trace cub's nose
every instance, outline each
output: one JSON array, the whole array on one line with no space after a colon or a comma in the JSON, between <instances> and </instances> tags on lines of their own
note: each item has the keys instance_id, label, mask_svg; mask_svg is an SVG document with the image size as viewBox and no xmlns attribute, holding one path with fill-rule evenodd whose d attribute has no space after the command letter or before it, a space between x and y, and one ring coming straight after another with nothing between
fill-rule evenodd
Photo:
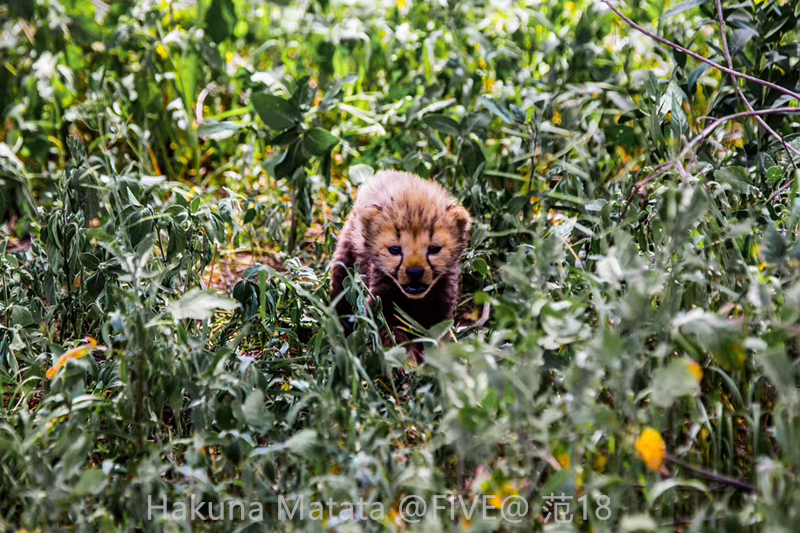
<instances>
[{"instance_id":1,"label":"cub's nose","mask_svg":"<svg viewBox=\"0 0 800 533\"><path fill-rule=\"evenodd\" d=\"M424 272L424 268L407 268L406 273L410 281L419 281L422 279Z\"/></svg>"}]
</instances>

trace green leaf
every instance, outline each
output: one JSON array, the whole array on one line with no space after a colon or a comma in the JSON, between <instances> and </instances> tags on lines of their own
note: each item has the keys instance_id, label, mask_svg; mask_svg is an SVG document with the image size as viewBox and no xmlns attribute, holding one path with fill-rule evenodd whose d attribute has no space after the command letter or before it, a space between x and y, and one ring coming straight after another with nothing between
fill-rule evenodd
<instances>
[{"instance_id":1,"label":"green leaf","mask_svg":"<svg viewBox=\"0 0 800 533\"><path fill-rule=\"evenodd\" d=\"M700 78L710 67L707 63L703 63L690 73L687 80L689 92L694 95L695 89L697 82Z\"/></svg>"},{"instance_id":2,"label":"green leaf","mask_svg":"<svg viewBox=\"0 0 800 533\"><path fill-rule=\"evenodd\" d=\"M212 0L211 4L205 15L205 32L218 44L233 34L237 19L233 0Z\"/></svg>"},{"instance_id":3,"label":"green leaf","mask_svg":"<svg viewBox=\"0 0 800 533\"><path fill-rule=\"evenodd\" d=\"M309 76L304 76L298 80L297 79L296 87L292 95L291 100L294 106L300 109L308 109L309 106L317 92L316 86L312 86Z\"/></svg>"},{"instance_id":4,"label":"green leaf","mask_svg":"<svg viewBox=\"0 0 800 533\"><path fill-rule=\"evenodd\" d=\"M178 254L182 253L185 250L187 242L187 237L186 232L180 224L172 221L170 221L169 240L167 250L167 259L173 259Z\"/></svg>"},{"instance_id":5,"label":"green leaf","mask_svg":"<svg viewBox=\"0 0 800 533\"><path fill-rule=\"evenodd\" d=\"M781 262L785 259L788 249L785 239L782 233L777 230L773 224L769 224L764 233L761 250L765 260L768 263L775 264Z\"/></svg>"},{"instance_id":6,"label":"green leaf","mask_svg":"<svg viewBox=\"0 0 800 533\"><path fill-rule=\"evenodd\" d=\"M12 308L11 317L12 325L20 327L26 327L34 324L33 316L30 310L22 306L18 305L14 305Z\"/></svg>"},{"instance_id":7,"label":"green leaf","mask_svg":"<svg viewBox=\"0 0 800 533\"><path fill-rule=\"evenodd\" d=\"M700 390L698 377L693 374L692 367L699 368L696 362L684 357L675 360L667 366L658 368L653 372L652 383L653 392L651 398L655 405L666 408L671 406L677 398L686 395L696 395Z\"/></svg>"},{"instance_id":8,"label":"green leaf","mask_svg":"<svg viewBox=\"0 0 800 533\"><path fill-rule=\"evenodd\" d=\"M668 479L656 483L648 490L646 495L648 504L651 506L658 500L658 498L671 489L680 487L691 488L701 492L707 492L708 490L707 486L701 482L696 480Z\"/></svg>"},{"instance_id":9,"label":"green leaf","mask_svg":"<svg viewBox=\"0 0 800 533\"><path fill-rule=\"evenodd\" d=\"M659 531L659 526L653 518L645 514L638 514L636 515L625 515L621 517L619 528L621 532L629 533L640 532Z\"/></svg>"},{"instance_id":10,"label":"green leaf","mask_svg":"<svg viewBox=\"0 0 800 533\"><path fill-rule=\"evenodd\" d=\"M227 139L234 135L236 131L243 129L246 126L229 122L220 122L211 120L203 123L199 126L197 132L199 136L208 138L219 141Z\"/></svg>"},{"instance_id":11,"label":"green leaf","mask_svg":"<svg viewBox=\"0 0 800 533\"><path fill-rule=\"evenodd\" d=\"M722 183L726 183L730 185L733 190L737 192L746 194L750 192L751 185L748 171L744 167L736 166L731 167L725 167L715 171L714 174L714 178Z\"/></svg>"},{"instance_id":12,"label":"green leaf","mask_svg":"<svg viewBox=\"0 0 800 533\"><path fill-rule=\"evenodd\" d=\"M671 117L671 123L675 138L678 139L689 132L689 126L688 119L682 107L683 100L678 92L672 92Z\"/></svg>"},{"instance_id":13,"label":"green leaf","mask_svg":"<svg viewBox=\"0 0 800 533\"><path fill-rule=\"evenodd\" d=\"M73 496L81 497L98 494L104 490L108 482L107 476L102 469L96 468L91 468L83 472L80 478L74 487L72 492Z\"/></svg>"},{"instance_id":14,"label":"green leaf","mask_svg":"<svg viewBox=\"0 0 800 533\"><path fill-rule=\"evenodd\" d=\"M744 335L742 329L742 324L700 309L694 309L685 313L681 313L672 320L672 325L678 327L686 334L691 335L696 343L711 354L727 369L736 369L741 367L746 360L747 355L742 346ZM678 334L675 339L690 353L696 350L695 345L691 344L682 335Z\"/></svg>"},{"instance_id":15,"label":"green leaf","mask_svg":"<svg viewBox=\"0 0 800 533\"><path fill-rule=\"evenodd\" d=\"M339 80L336 80L326 92L320 104L319 108L322 113L333 108L341 99L343 95L343 85L351 85L358 81L358 74L351 74Z\"/></svg>"},{"instance_id":16,"label":"green leaf","mask_svg":"<svg viewBox=\"0 0 800 533\"><path fill-rule=\"evenodd\" d=\"M650 134L652 139L659 148L663 148L665 141L664 133L661 127L661 123L655 106L651 111L650 115L649 126Z\"/></svg>"},{"instance_id":17,"label":"green leaf","mask_svg":"<svg viewBox=\"0 0 800 533\"><path fill-rule=\"evenodd\" d=\"M773 166L768 168L766 174L767 179L770 183L774 184L781 180L784 176L784 172L782 168L778 166Z\"/></svg>"},{"instance_id":18,"label":"green leaf","mask_svg":"<svg viewBox=\"0 0 800 533\"><path fill-rule=\"evenodd\" d=\"M461 133L464 135L474 132L484 131L491 122L491 115L485 111L482 111L477 113L473 113L467 116L461 123Z\"/></svg>"},{"instance_id":19,"label":"green leaf","mask_svg":"<svg viewBox=\"0 0 800 533\"><path fill-rule=\"evenodd\" d=\"M734 30L731 36L729 46L730 44L730 51L731 55L735 55L745 47L753 37L759 36L759 32L753 28L747 27L742 27Z\"/></svg>"},{"instance_id":20,"label":"green leaf","mask_svg":"<svg viewBox=\"0 0 800 533\"><path fill-rule=\"evenodd\" d=\"M312 429L304 429L294 435L285 442L285 447L298 455L304 457L312 457L315 453L319 451L320 443L317 431Z\"/></svg>"},{"instance_id":21,"label":"green leaf","mask_svg":"<svg viewBox=\"0 0 800 533\"><path fill-rule=\"evenodd\" d=\"M480 167L486 160L485 156L481 147L474 139L466 139L461 146L461 161L468 176L473 176Z\"/></svg>"},{"instance_id":22,"label":"green leaf","mask_svg":"<svg viewBox=\"0 0 800 533\"><path fill-rule=\"evenodd\" d=\"M148 235L152 232L154 224L152 209L148 207L144 209L133 211L129 217L127 223L127 230L132 246L135 247Z\"/></svg>"},{"instance_id":23,"label":"green leaf","mask_svg":"<svg viewBox=\"0 0 800 533\"><path fill-rule=\"evenodd\" d=\"M670 8L663 13L659 20L663 20L691 10L710 1L711 0L687 0Z\"/></svg>"},{"instance_id":24,"label":"green leaf","mask_svg":"<svg viewBox=\"0 0 800 533\"><path fill-rule=\"evenodd\" d=\"M331 183L331 178L333 162L333 158L331 153L326 153L323 157L320 167L320 174L323 176L326 187L329 187Z\"/></svg>"},{"instance_id":25,"label":"green leaf","mask_svg":"<svg viewBox=\"0 0 800 533\"><path fill-rule=\"evenodd\" d=\"M662 93L660 84L658 79L652 71L653 70L649 70L647 79L645 82L645 91L652 101L658 101Z\"/></svg>"},{"instance_id":26,"label":"green leaf","mask_svg":"<svg viewBox=\"0 0 800 533\"><path fill-rule=\"evenodd\" d=\"M263 428L268 419L265 407L265 397L263 392L259 389L255 389L249 394L242 407L242 413L247 424L255 429Z\"/></svg>"},{"instance_id":27,"label":"green leaf","mask_svg":"<svg viewBox=\"0 0 800 533\"><path fill-rule=\"evenodd\" d=\"M303 143L304 150L311 155L320 156L327 154L340 142L340 139L322 128L315 127L310 129L304 134Z\"/></svg>"},{"instance_id":28,"label":"green leaf","mask_svg":"<svg viewBox=\"0 0 800 533\"><path fill-rule=\"evenodd\" d=\"M301 112L295 107L291 101L281 98L271 94L270 93L254 93L251 98L252 105L264 123L273 130L286 130L301 123L303 119Z\"/></svg>"},{"instance_id":29,"label":"green leaf","mask_svg":"<svg viewBox=\"0 0 800 533\"><path fill-rule=\"evenodd\" d=\"M473 270L481 275L482 277L487 278L489 277L489 270L488 265L484 259L480 258L477 258L472 261Z\"/></svg>"},{"instance_id":30,"label":"green leaf","mask_svg":"<svg viewBox=\"0 0 800 533\"><path fill-rule=\"evenodd\" d=\"M297 141L300 137L301 131L296 125L279 133L266 142L267 145L272 146L284 146L289 145Z\"/></svg>"},{"instance_id":31,"label":"green leaf","mask_svg":"<svg viewBox=\"0 0 800 533\"><path fill-rule=\"evenodd\" d=\"M180 66L181 91L183 95L186 107L188 107L187 112L191 113L191 110L194 106L197 90L198 77L200 73L200 62L198 54L192 52L186 54L182 60Z\"/></svg>"},{"instance_id":32,"label":"green leaf","mask_svg":"<svg viewBox=\"0 0 800 533\"><path fill-rule=\"evenodd\" d=\"M756 361L763 366L764 372L769 379L771 385L774 386L783 399L790 405L796 405L798 398L798 391L795 379L795 373L792 369L797 366L786 356L784 349L772 347L767 350L756 354Z\"/></svg>"},{"instance_id":33,"label":"green leaf","mask_svg":"<svg viewBox=\"0 0 800 533\"><path fill-rule=\"evenodd\" d=\"M239 307L239 303L235 300L231 299L211 290L192 289L179 300L169 305L169 310L175 320L180 320L186 318L200 320L212 317L216 309L222 309L228 311L233 311Z\"/></svg>"},{"instance_id":34,"label":"green leaf","mask_svg":"<svg viewBox=\"0 0 800 533\"><path fill-rule=\"evenodd\" d=\"M513 124L514 121L510 114L500 103L495 100L484 97L480 97L479 102L488 110L493 114L499 118L504 122L508 124Z\"/></svg>"},{"instance_id":35,"label":"green leaf","mask_svg":"<svg viewBox=\"0 0 800 533\"><path fill-rule=\"evenodd\" d=\"M357 186L363 185L367 181L374 175L374 170L371 166L364 164L358 164L350 167L348 173L350 182L354 185Z\"/></svg>"},{"instance_id":36,"label":"green leaf","mask_svg":"<svg viewBox=\"0 0 800 533\"><path fill-rule=\"evenodd\" d=\"M461 127L459 123L453 119L447 116L439 114L432 114L424 117L423 121L428 127L440 132L450 135L460 135Z\"/></svg>"},{"instance_id":37,"label":"green leaf","mask_svg":"<svg viewBox=\"0 0 800 533\"><path fill-rule=\"evenodd\" d=\"M85 282L85 288L90 297L97 298L101 294L107 283L107 279L103 272L96 272L88 277Z\"/></svg>"},{"instance_id":38,"label":"green leaf","mask_svg":"<svg viewBox=\"0 0 800 533\"><path fill-rule=\"evenodd\" d=\"M525 195L517 195L510 199L507 204L506 208L508 213L516 215L527 205L530 203L529 197Z\"/></svg>"}]
</instances>

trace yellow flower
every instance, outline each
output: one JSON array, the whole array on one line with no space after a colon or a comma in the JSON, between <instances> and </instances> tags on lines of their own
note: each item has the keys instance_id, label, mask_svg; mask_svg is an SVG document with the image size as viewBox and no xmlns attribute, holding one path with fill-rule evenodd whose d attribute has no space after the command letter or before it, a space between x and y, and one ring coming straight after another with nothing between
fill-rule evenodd
<instances>
[{"instance_id":1,"label":"yellow flower","mask_svg":"<svg viewBox=\"0 0 800 533\"><path fill-rule=\"evenodd\" d=\"M737 343L733 343L731 347L731 352L734 357L740 362L744 362L747 357L746 353L744 349L741 345Z\"/></svg>"},{"instance_id":2,"label":"yellow flower","mask_svg":"<svg viewBox=\"0 0 800 533\"><path fill-rule=\"evenodd\" d=\"M565 469L569 469L570 467L570 454L565 452L555 457L560 465Z\"/></svg>"},{"instance_id":3,"label":"yellow flower","mask_svg":"<svg viewBox=\"0 0 800 533\"><path fill-rule=\"evenodd\" d=\"M644 429L634 445L641 458L646 464L648 470L653 471L658 471L661 467L663 463L666 451L665 443L662 437L658 431L650 427Z\"/></svg>"},{"instance_id":4,"label":"yellow flower","mask_svg":"<svg viewBox=\"0 0 800 533\"><path fill-rule=\"evenodd\" d=\"M407 5L407 1L405 0L397 0L397 7L401 9L405 9Z\"/></svg>"},{"instance_id":5,"label":"yellow flower","mask_svg":"<svg viewBox=\"0 0 800 533\"><path fill-rule=\"evenodd\" d=\"M561 116L560 112L556 111L555 112L552 119L552 123L555 125L560 125L561 123Z\"/></svg>"},{"instance_id":6,"label":"yellow flower","mask_svg":"<svg viewBox=\"0 0 800 533\"><path fill-rule=\"evenodd\" d=\"M600 473L604 472L608 460L607 457L602 454L597 454L594 459L593 463L593 467L595 471Z\"/></svg>"},{"instance_id":7,"label":"yellow flower","mask_svg":"<svg viewBox=\"0 0 800 533\"><path fill-rule=\"evenodd\" d=\"M156 52L162 59L166 60L168 56L168 52L166 47L162 44L158 44L156 48Z\"/></svg>"},{"instance_id":8,"label":"yellow flower","mask_svg":"<svg viewBox=\"0 0 800 533\"><path fill-rule=\"evenodd\" d=\"M702 369L698 363L692 360L689 364L689 370L692 375L696 377L698 385L699 385L703 377L703 373Z\"/></svg>"},{"instance_id":9,"label":"yellow flower","mask_svg":"<svg viewBox=\"0 0 800 533\"><path fill-rule=\"evenodd\" d=\"M56 375L59 369L66 365L70 359L79 359L85 356L97 347L97 341L93 338L90 337L86 338L87 344L70 349L61 356L54 366L47 371L46 376L49 379L53 379Z\"/></svg>"},{"instance_id":10,"label":"yellow flower","mask_svg":"<svg viewBox=\"0 0 800 533\"><path fill-rule=\"evenodd\" d=\"M516 482L507 481L488 489L494 493L489 501L490 501L491 505L499 509L502 507L503 501L510 496L518 495L519 493Z\"/></svg>"},{"instance_id":11,"label":"yellow flower","mask_svg":"<svg viewBox=\"0 0 800 533\"><path fill-rule=\"evenodd\" d=\"M405 530L405 523L402 516L400 514L396 509L393 508L389 510L389 522L401 530Z\"/></svg>"}]
</instances>

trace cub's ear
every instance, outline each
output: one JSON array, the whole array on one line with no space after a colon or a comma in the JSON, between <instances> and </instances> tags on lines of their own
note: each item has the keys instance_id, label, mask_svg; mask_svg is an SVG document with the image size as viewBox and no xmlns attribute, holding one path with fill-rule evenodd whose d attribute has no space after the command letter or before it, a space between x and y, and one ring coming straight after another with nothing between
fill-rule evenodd
<instances>
[{"instance_id":1,"label":"cub's ear","mask_svg":"<svg viewBox=\"0 0 800 533\"><path fill-rule=\"evenodd\" d=\"M457 205L447 208L447 216L448 218L456 229L460 238L465 241L467 240L471 224L471 218L467 210L461 206Z\"/></svg>"},{"instance_id":2,"label":"cub's ear","mask_svg":"<svg viewBox=\"0 0 800 533\"><path fill-rule=\"evenodd\" d=\"M376 205L372 205L361 210L358 216L363 229L364 236L370 235L372 232L372 228L376 219L382 212L381 206Z\"/></svg>"}]
</instances>

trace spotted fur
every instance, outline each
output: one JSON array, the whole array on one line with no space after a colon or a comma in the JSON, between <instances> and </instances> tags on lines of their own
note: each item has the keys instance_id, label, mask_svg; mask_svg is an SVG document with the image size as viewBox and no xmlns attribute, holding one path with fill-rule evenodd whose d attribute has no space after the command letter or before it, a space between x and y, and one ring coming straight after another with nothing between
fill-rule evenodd
<instances>
[{"instance_id":1,"label":"spotted fur","mask_svg":"<svg viewBox=\"0 0 800 533\"><path fill-rule=\"evenodd\" d=\"M333 260L332 277L332 299L342 292L347 269L359 262L361 274L365 275L367 285L374 296L381 298L387 322L399 343L409 339L400 328L395 309L400 308L426 328L452 318L457 299L460 276L459 259L467 245L471 220L467 211L440 185L403 172L382 171L359 190L355 205L342 230ZM349 304L343 297L336 308L340 315L353 314ZM417 357L419 352L413 348L411 355Z\"/></svg>"}]
</instances>

